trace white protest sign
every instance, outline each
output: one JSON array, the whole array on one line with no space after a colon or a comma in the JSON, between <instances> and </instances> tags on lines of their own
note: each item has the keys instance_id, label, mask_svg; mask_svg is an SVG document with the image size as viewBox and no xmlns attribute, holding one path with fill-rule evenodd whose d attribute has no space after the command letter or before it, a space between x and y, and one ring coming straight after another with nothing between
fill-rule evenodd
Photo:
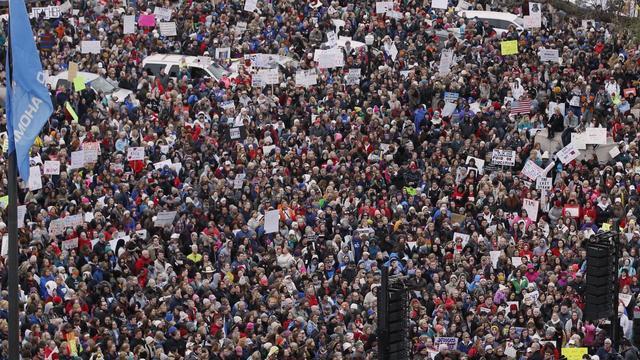
<instances>
[{"instance_id":1,"label":"white protest sign","mask_svg":"<svg viewBox=\"0 0 640 360\"><path fill-rule=\"evenodd\" d=\"M59 18L61 15L62 11L60 6L49 6L47 7L33 7L31 10L31 17L33 18L37 18L41 15L39 14L44 14L44 18L47 19L52 19Z\"/></svg>"},{"instance_id":2,"label":"white protest sign","mask_svg":"<svg viewBox=\"0 0 640 360\"><path fill-rule=\"evenodd\" d=\"M60 173L60 161L45 161L44 164L44 175L59 175Z\"/></svg>"},{"instance_id":3,"label":"white protest sign","mask_svg":"<svg viewBox=\"0 0 640 360\"><path fill-rule=\"evenodd\" d=\"M388 11L389 11L393 10L394 6L394 2L392 1L384 1L380 2L376 2L376 14L384 14Z\"/></svg>"},{"instance_id":4,"label":"white protest sign","mask_svg":"<svg viewBox=\"0 0 640 360\"><path fill-rule=\"evenodd\" d=\"M160 22L158 24L161 35L169 37L173 36L177 36L177 30L176 23L174 22Z\"/></svg>"},{"instance_id":5,"label":"white protest sign","mask_svg":"<svg viewBox=\"0 0 640 360\"><path fill-rule=\"evenodd\" d=\"M455 232L453 236L453 239L456 243L458 239L461 239L461 244L463 247L466 246L470 238L470 235L457 232Z\"/></svg>"},{"instance_id":6,"label":"white protest sign","mask_svg":"<svg viewBox=\"0 0 640 360\"><path fill-rule=\"evenodd\" d=\"M607 145L607 129L603 127L601 128L590 127L585 129L586 137L586 144L590 144Z\"/></svg>"},{"instance_id":7,"label":"white protest sign","mask_svg":"<svg viewBox=\"0 0 640 360\"><path fill-rule=\"evenodd\" d=\"M537 18L532 16L523 16L522 21L523 19L523 22L524 28L529 29L541 28L541 18Z\"/></svg>"},{"instance_id":8,"label":"white protest sign","mask_svg":"<svg viewBox=\"0 0 640 360\"><path fill-rule=\"evenodd\" d=\"M523 298L524 298L525 301L530 301L533 303L537 302L539 296L539 292L537 290L530 293L525 294Z\"/></svg>"},{"instance_id":9,"label":"white protest sign","mask_svg":"<svg viewBox=\"0 0 640 360\"><path fill-rule=\"evenodd\" d=\"M536 179L544 174L544 170L532 161L528 160L522 170L522 174L529 178L530 180L535 181Z\"/></svg>"},{"instance_id":10,"label":"white protest sign","mask_svg":"<svg viewBox=\"0 0 640 360\"><path fill-rule=\"evenodd\" d=\"M252 12L256 10L257 8L257 0L247 0L245 1L244 10L247 11Z\"/></svg>"},{"instance_id":11,"label":"white protest sign","mask_svg":"<svg viewBox=\"0 0 640 360\"><path fill-rule=\"evenodd\" d=\"M311 69L312 70L300 70L296 71L295 78L296 86L309 87L317 84L317 74L315 70Z\"/></svg>"},{"instance_id":12,"label":"white protest sign","mask_svg":"<svg viewBox=\"0 0 640 360\"><path fill-rule=\"evenodd\" d=\"M586 150L587 140L587 136L586 132L582 132L584 133L571 133L571 141L578 150Z\"/></svg>"},{"instance_id":13,"label":"white protest sign","mask_svg":"<svg viewBox=\"0 0 640 360\"><path fill-rule=\"evenodd\" d=\"M523 201L522 209L526 211L529 218L535 222L536 220L537 222L539 206L539 201L525 198Z\"/></svg>"},{"instance_id":14,"label":"white protest sign","mask_svg":"<svg viewBox=\"0 0 640 360\"><path fill-rule=\"evenodd\" d=\"M82 144L82 149L84 152L84 160L85 164L88 163L93 163L97 162L98 158L98 155L100 151L100 143L98 142L88 142Z\"/></svg>"},{"instance_id":15,"label":"white protest sign","mask_svg":"<svg viewBox=\"0 0 640 360\"><path fill-rule=\"evenodd\" d=\"M498 261L500 256L502 252L500 251L490 251L490 256L493 268L496 269L497 267Z\"/></svg>"},{"instance_id":16,"label":"white protest sign","mask_svg":"<svg viewBox=\"0 0 640 360\"><path fill-rule=\"evenodd\" d=\"M522 258L520 257L511 257L513 267L520 267L518 266L522 265Z\"/></svg>"},{"instance_id":17,"label":"white protest sign","mask_svg":"<svg viewBox=\"0 0 640 360\"><path fill-rule=\"evenodd\" d=\"M29 168L31 169L30 170L28 182L28 186L31 191L39 190L43 187L41 175L40 168L39 166L33 166Z\"/></svg>"},{"instance_id":18,"label":"white protest sign","mask_svg":"<svg viewBox=\"0 0 640 360\"><path fill-rule=\"evenodd\" d=\"M60 11L64 13L70 10L72 10L72 4L68 0L66 1L60 5Z\"/></svg>"},{"instance_id":19,"label":"white protest sign","mask_svg":"<svg viewBox=\"0 0 640 360\"><path fill-rule=\"evenodd\" d=\"M166 21L170 21L172 16L172 12L171 9L169 9L161 7L156 6L153 14L155 15L156 19Z\"/></svg>"},{"instance_id":20,"label":"white protest sign","mask_svg":"<svg viewBox=\"0 0 640 360\"><path fill-rule=\"evenodd\" d=\"M257 74L263 83L263 84L270 85L279 84L279 71L276 67L276 69L265 69L258 71L258 74Z\"/></svg>"},{"instance_id":21,"label":"white protest sign","mask_svg":"<svg viewBox=\"0 0 640 360\"><path fill-rule=\"evenodd\" d=\"M160 212L156 215L156 219L154 223L154 226L159 227L161 227L172 224L176 216L177 212L175 211L162 211L164 212Z\"/></svg>"},{"instance_id":22,"label":"white protest sign","mask_svg":"<svg viewBox=\"0 0 640 360\"><path fill-rule=\"evenodd\" d=\"M145 151L144 147L129 147L127 151L127 160L129 161L140 160L144 160L144 155Z\"/></svg>"},{"instance_id":23,"label":"white protest sign","mask_svg":"<svg viewBox=\"0 0 640 360\"><path fill-rule=\"evenodd\" d=\"M268 211L265 213L264 222L264 230L266 234L275 233L279 231L279 220L280 216L278 210L270 210L272 211Z\"/></svg>"},{"instance_id":24,"label":"white protest sign","mask_svg":"<svg viewBox=\"0 0 640 360\"><path fill-rule=\"evenodd\" d=\"M330 31L326 33L327 37L327 40L326 45L330 48L337 46L338 37L334 31Z\"/></svg>"},{"instance_id":25,"label":"white protest sign","mask_svg":"<svg viewBox=\"0 0 640 360\"><path fill-rule=\"evenodd\" d=\"M536 189L541 190L550 190L552 187L552 178L540 176L536 180Z\"/></svg>"},{"instance_id":26,"label":"white protest sign","mask_svg":"<svg viewBox=\"0 0 640 360\"><path fill-rule=\"evenodd\" d=\"M17 207L18 227L19 228L24 228L24 221L27 209L26 205L20 205Z\"/></svg>"},{"instance_id":27,"label":"white protest sign","mask_svg":"<svg viewBox=\"0 0 640 360\"><path fill-rule=\"evenodd\" d=\"M225 110L234 109L235 109L235 104L234 100L230 100L226 101L222 101L224 102L220 103L220 107Z\"/></svg>"},{"instance_id":28,"label":"white protest sign","mask_svg":"<svg viewBox=\"0 0 640 360\"><path fill-rule=\"evenodd\" d=\"M318 68L323 69L327 69L339 67L344 67L344 57L342 51L337 48L333 49L325 50L316 50L315 54L318 54L318 58L317 60L318 64Z\"/></svg>"},{"instance_id":29,"label":"white protest sign","mask_svg":"<svg viewBox=\"0 0 640 360\"><path fill-rule=\"evenodd\" d=\"M359 68L350 68L345 76L345 81L346 85L357 85L360 83L361 75L361 69Z\"/></svg>"},{"instance_id":30,"label":"white protest sign","mask_svg":"<svg viewBox=\"0 0 640 360\"><path fill-rule=\"evenodd\" d=\"M230 137L231 140L236 140L241 138L241 132L240 127L233 127L229 129Z\"/></svg>"},{"instance_id":31,"label":"white protest sign","mask_svg":"<svg viewBox=\"0 0 640 360\"><path fill-rule=\"evenodd\" d=\"M392 61L395 61L397 56L399 52L397 48L395 43L390 43L392 44L386 45L385 44L384 49L387 54L387 55L391 57Z\"/></svg>"},{"instance_id":32,"label":"white protest sign","mask_svg":"<svg viewBox=\"0 0 640 360\"><path fill-rule=\"evenodd\" d=\"M447 9L448 7L448 1L446 0L432 0L432 6L430 7L437 9Z\"/></svg>"},{"instance_id":33,"label":"white protest sign","mask_svg":"<svg viewBox=\"0 0 640 360\"><path fill-rule=\"evenodd\" d=\"M62 242L61 246L62 250L69 250L76 249L78 246L78 238L74 238L72 239L66 240Z\"/></svg>"},{"instance_id":34,"label":"white protest sign","mask_svg":"<svg viewBox=\"0 0 640 360\"><path fill-rule=\"evenodd\" d=\"M619 301L626 307L628 306L632 298L632 296L631 294L627 294L619 293Z\"/></svg>"},{"instance_id":35,"label":"white protest sign","mask_svg":"<svg viewBox=\"0 0 640 360\"><path fill-rule=\"evenodd\" d=\"M240 35L244 33L247 29L247 22L237 22L235 28L235 30L236 34Z\"/></svg>"},{"instance_id":36,"label":"white protest sign","mask_svg":"<svg viewBox=\"0 0 640 360\"><path fill-rule=\"evenodd\" d=\"M88 53L99 54L101 50L101 48L100 41L90 40L92 41L81 41L81 53L85 54Z\"/></svg>"},{"instance_id":37,"label":"white protest sign","mask_svg":"<svg viewBox=\"0 0 640 360\"><path fill-rule=\"evenodd\" d=\"M449 73L451 65L453 64L454 54L453 50L447 49L448 50L443 50L441 56L440 61L438 67L438 73L442 75L445 75Z\"/></svg>"},{"instance_id":38,"label":"white protest sign","mask_svg":"<svg viewBox=\"0 0 640 360\"><path fill-rule=\"evenodd\" d=\"M472 160L473 160L475 165L472 167L476 167L481 175L484 171L485 160L471 156L467 156L465 163L465 164L469 165L471 161Z\"/></svg>"},{"instance_id":39,"label":"white protest sign","mask_svg":"<svg viewBox=\"0 0 640 360\"><path fill-rule=\"evenodd\" d=\"M79 226L83 225L83 217L80 213L75 215L70 215L66 216L63 220L64 226L67 227L75 228Z\"/></svg>"},{"instance_id":40,"label":"white protest sign","mask_svg":"<svg viewBox=\"0 0 640 360\"><path fill-rule=\"evenodd\" d=\"M542 13L541 12L541 3L531 2L529 4L529 16L533 18L540 24L541 24ZM540 28L540 25L536 26Z\"/></svg>"},{"instance_id":41,"label":"white protest sign","mask_svg":"<svg viewBox=\"0 0 640 360\"><path fill-rule=\"evenodd\" d=\"M556 49L545 49L543 48L539 50L538 54L541 62L559 62L559 51Z\"/></svg>"},{"instance_id":42,"label":"white protest sign","mask_svg":"<svg viewBox=\"0 0 640 360\"><path fill-rule=\"evenodd\" d=\"M615 146L609 150L609 155L613 158L614 158L620 154L620 151L618 147L616 146Z\"/></svg>"},{"instance_id":43,"label":"white protest sign","mask_svg":"<svg viewBox=\"0 0 640 360\"><path fill-rule=\"evenodd\" d=\"M565 114L565 110L566 104L564 103L559 103L551 101L550 101L548 105L547 114L548 116L552 116L555 112L556 108L560 109L560 114L564 116Z\"/></svg>"},{"instance_id":44,"label":"white protest sign","mask_svg":"<svg viewBox=\"0 0 640 360\"><path fill-rule=\"evenodd\" d=\"M126 15L124 16L123 17L123 33L126 34L130 34L135 32L136 28L135 19L135 15Z\"/></svg>"},{"instance_id":45,"label":"white protest sign","mask_svg":"<svg viewBox=\"0 0 640 360\"><path fill-rule=\"evenodd\" d=\"M230 47L225 47L223 48L217 48L215 49L215 53L214 55L216 59L226 59L230 58L230 56L231 52Z\"/></svg>"},{"instance_id":46,"label":"white protest sign","mask_svg":"<svg viewBox=\"0 0 640 360\"><path fill-rule=\"evenodd\" d=\"M0 255L5 256L8 254L9 236L8 234L4 234L2 238L2 242L1 251Z\"/></svg>"},{"instance_id":47,"label":"white protest sign","mask_svg":"<svg viewBox=\"0 0 640 360\"><path fill-rule=\"evenodd\" d=\"M492 164L502 166L515 166L516 152L513 150L494 149L492 153Z\"/></svg>"},{"instance_id":48,"label":"white protest sign","mask_svg":"<svg viewBox=\"0 0 640 360\"><path fill-rule=\"evenodd\" d=\"M569 144L557 152L556 154L558 158L562 163L562 164L566 164L572 161L577 158L580 154L579 150L577 149L573 143L569 143Z\"/></svg>"},{"instance_id":49,"label":"white protest sign","mask_svg":"<svg viewBox=\"0 0 640 360\"><path fill-rule=\"evenodd\" d=\"M457 104L452 102L446 102L442 110L442 115L443 117L447 117L451 116L456 109L457 108Z\"/></svg>"},{"instance_id":50,"label":"white protest sign","mask_svg":"<svg viewBox=\"0 0 640 360\"><path fill-rule=\"evenodd\" d=\"M55 219L50 222L49 225L48 231L51 236L55 236L59 235L63 233L65 227L64 223L64 219Z\"/></svg>"},{"instance_id":51,"label":"white protest sign","mask_svg":"<svg viewBox=\"0 0 640 360\"><path fill-rule=\"evenodd\" d=\"M457 337L436 337L434 340L434 345L439 349L439 345L443 344L447 345L448 350L456 350L458 339Z\"/></svg>"}]
</instances>

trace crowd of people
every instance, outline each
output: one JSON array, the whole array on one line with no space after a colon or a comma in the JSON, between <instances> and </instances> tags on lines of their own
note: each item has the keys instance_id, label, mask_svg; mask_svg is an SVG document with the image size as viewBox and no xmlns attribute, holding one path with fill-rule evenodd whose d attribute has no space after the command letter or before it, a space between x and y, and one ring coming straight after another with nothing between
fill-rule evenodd
<instances>
[{"instance_id":1,"label":"crowd of people","mask_svg":"<svg viewBox=\"0 0 640 360\"><path fill-rule=\"evenodd\" d=\"M258 1L256 11L246 11L244 1L106 1L82 0L56 18L34 17L32 23L44 69L52 76L78 63L80 71L96 73L133 92L124 100L88 88L77 92L71 85L50 88L55 110L32 149L32 165L41 167L42 189L32 190L22 183L19 200L27 208L20 232L21 350L22 359L378 359L377 295L382 269L406 277L410 285L410 345L412 359L558 359L568 348L587 348L592 359L637 359L632 323L638 293L640 159L638 155L638 40L612 24L582 21L542 3L541 28L496 30L490 22L460 16L460 6L521 14L529 9L487 2L448 2L448 9L433 8L430 1L395 1L392 11L377 14L375 1ZM623 251L619 268L620 313L623 338L614 344L606 322L585 320L585 244L594 234L613 229ZM184 68L176 79L164 73L156 76L143 68L142 59L156 53L208 56L228 46L230 58L211 60L232 71L222 79L194 77ZM563 164L556 152L587 128L605 128L609 144L616 144L608 154L581 146L581 156ZM171 9L178 36L165 36L155 27L137 27L133 33L123 34L124 16L152 14L156 6ZM257 70L245 54L275 54L295 60L278 67L280 84L261 86L252 80ZM313 53L327 43L330 31L352 40L339 47L345 66L320 69ZM7 358L7 262L1 261L0 359ZM72 154L90 146L98 142L98 157L72 167ZM295 74L306 69L318 74L316 85L296 86ZM536 178L530 178L530 162L544 171L537 175L551 179L550 189L540 189ZM100 40L102 50L95 55L79 51L81 40ZM558 61L541 62L539 49L558 49ZM495 149L513 154L510 164L495 165ZM502 41L517 40L517 54L503 56ZM144 160L127 160L130 147L144 147ZM44 162L60 161L60 172L44 174ZM450 68L439 69L443 52L454 53ZM360 69L359 80L347 83L348 69ZM230 139L230 127L242 127L241 138ZM0 233L7 234L5 209Z\"/></svg>"}]
</instances>

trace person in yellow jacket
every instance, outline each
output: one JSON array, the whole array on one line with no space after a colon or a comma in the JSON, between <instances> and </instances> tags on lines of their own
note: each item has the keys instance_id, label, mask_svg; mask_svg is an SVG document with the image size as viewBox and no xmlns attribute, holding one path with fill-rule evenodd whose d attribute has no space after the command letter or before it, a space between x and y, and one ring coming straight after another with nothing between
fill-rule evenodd
<instances>
[{"instance_id":1,"label":"person in yellow jacket","mask_svg":"<svg viewBox=\"0 0 640 360\"><path fill-rule=\"evenodd\" d=\"M187 259L195 264L196 264L200 263L203 259L203 255L198 252L198 246L196 245L192 245L191 247L192 251L187 257Z\"/></svg>"}]
</instances>

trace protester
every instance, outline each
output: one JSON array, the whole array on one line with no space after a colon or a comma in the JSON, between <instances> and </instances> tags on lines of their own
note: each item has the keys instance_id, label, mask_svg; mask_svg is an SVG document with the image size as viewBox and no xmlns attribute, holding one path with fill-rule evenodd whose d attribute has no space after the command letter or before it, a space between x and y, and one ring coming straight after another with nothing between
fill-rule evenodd
<instances>
[{"instance_id":1,"label":"protester","mask_svg":"<svg viewBox=\"0 0 640 360\"><path fill-rule=\"evenodd\" d=\"M96 73L133 93L124 100L95 90L53 85L50 94L56 110L32 149L32 166L40 166L42 186L21 183L19 201L26 206L24 226L20 229L21 343L24 359L378 359L377 295L383 267L393 275L407 275L411 285L410 343L413 359L559 359L563 348L586 347L601 360L612 359L616 348L604 322L585 320L585 242L600 231L617 230L623 254L619 268L620 292L631 296L620 308L630 325L638 293L638 189L640 176L637 142L640 103L637 99L639 54L636 39L607 23L583 22L543 3L540 29L495 31L496 24L461 17L458 11L466 2L448 2L449 10L435 9L429 1L396 2L387 14L377 14L375 2L258 2L256 11L245 11L243 1L76 2L59 17L31 19L45 70L52 76L77 63L80 71ZM208 57L227 47L231 58L211 60L230 71L222 79L201 78L184 66L171 75L161 70L155 78L141 61L155 52ZM164 36L159 27L137 26L133 33L123 34L124 15L151 15L159 7L170 9L178 36ZM295 60L278 66L279 84L259 87L257 65L243 55L275 54ZM351 39L340 44L342 66L324 68L314 51L326 45L330 31ZM0 358L7 358L7 300L0 301ZM522 14L523 8L478 1L467 6ZM633 359L634 333L627 326L621 355ZM296 86L296 73L305 69L318 76L314 85ZM585 129L603 128L606 142L594 149ZM100 54L82 53L80 43L86 40L100 40ZM571 143L581 156L564 162L558 150ZM558 49L558 60L541 62L540 49ZM503 56L500 42L516 40L516 54ZM144 148L143 160L128 160L130 148ZM453 52L451 65L440 70L444 50ZM6 299L7 266L2 262L2 299ZM52 160L61 162L59 172L43 173ZM351 83L348 69L360 69L360 75ZM548 188L542 189L537 178L550 178ZM240 138L231 138L230 131L241 127ZM7 235L5 210L0 232ZM505 151L503 161L494 150Z\"/></svg>"}]
</instances>

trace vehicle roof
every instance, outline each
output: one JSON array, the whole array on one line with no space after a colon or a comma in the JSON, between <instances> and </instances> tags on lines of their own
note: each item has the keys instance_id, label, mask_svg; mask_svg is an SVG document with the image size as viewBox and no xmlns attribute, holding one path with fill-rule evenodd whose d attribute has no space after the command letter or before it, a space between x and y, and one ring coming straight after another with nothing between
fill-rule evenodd
<instances>
[{"instance_id":1,"label":"vehicle roof","mask_svg":"<svg viewBox=\"0 0 640 360\"><path fill-rule=\"evenodd\" d=\"M47 83L49 83L55 85L54 82L56 82L60 79L63 79L68 80L68 71L64 71L52 76L51 76L47 79ZM85 83L87 83L94 80L99 77L101 76L95 73L85 72L80 72L80 70L77 74L85 79Z\"/></svg>"},{"instance_id":2,"label":"vehicle roof","mask_svg":"<svg viewBox=\"0 0 640 360\"><path fill-rule=\"evenodd\" d=\"M462 10L457 13L460 15L464 14L465 17L471 19L476 17L481 18L486 18L511 21L519 17L517 15L510 13L504 12L488 11L466 10Z\"/></svg>"},{"instance_id":3,"label":"vehicle roof","mask_svg":"<svg viewBox=\"0 0 640 360\"><path fill-rule=\"evenodd\" d=\"M176 64L180 64L183 58L185 60L186 64L191 65L200 65L199 57L195 56L189 56L177 54L152 54L144 59L142 63L153 62ZM215 65L211 60L210 64Z\"/></svg>"}]
</instances>

